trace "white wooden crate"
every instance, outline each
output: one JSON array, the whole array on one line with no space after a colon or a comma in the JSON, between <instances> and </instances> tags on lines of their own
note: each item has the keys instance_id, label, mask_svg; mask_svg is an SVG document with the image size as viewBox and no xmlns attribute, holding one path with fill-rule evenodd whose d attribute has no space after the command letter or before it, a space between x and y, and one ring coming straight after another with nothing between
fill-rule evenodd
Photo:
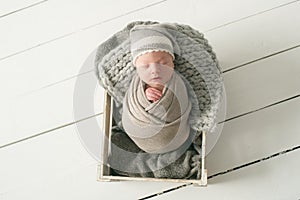
<instances>
[{"instance_id":1,"label":"white wooden crate","mask_svg":"<svg viewBox=\"0 0 300 200\"><path fill-rule=\"evenodd\" d=\"M101 160L98 166L97 180L100 181L154 181L167 182L186 183L190 183L196 186L207 186L207 169L205 169L205 153L206 137L206 133L202 131L202 144L201 177L200 179L178 179L156 178L134 177L128 177L112 175L110 172L110 167L106 164L107 162L109 150L111 132L112 112L112 104L113 98L104 90L104 96L103 119L103 140L102 153Z\"/></svg>"}]
</instances>

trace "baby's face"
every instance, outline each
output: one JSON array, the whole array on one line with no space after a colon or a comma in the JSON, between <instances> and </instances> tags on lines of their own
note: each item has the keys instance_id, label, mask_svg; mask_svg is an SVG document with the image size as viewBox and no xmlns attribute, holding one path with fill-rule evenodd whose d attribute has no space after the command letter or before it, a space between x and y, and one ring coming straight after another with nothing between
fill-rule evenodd
<instances>
[{"instance_id":1,"label":"baby's face","mask_svg":"<svg viewBox=\"0 0 300 200\"><path fill-rule=\"evenodd\" d=\"M158 52L150 52L142 55L137 58L135 64L137 71L137 72L139 76L144 82L152 87L159 87L165 85L170 79L174 70L173 58L172 57L169 53L160 51Z\"/></svg>"}]
</instances>

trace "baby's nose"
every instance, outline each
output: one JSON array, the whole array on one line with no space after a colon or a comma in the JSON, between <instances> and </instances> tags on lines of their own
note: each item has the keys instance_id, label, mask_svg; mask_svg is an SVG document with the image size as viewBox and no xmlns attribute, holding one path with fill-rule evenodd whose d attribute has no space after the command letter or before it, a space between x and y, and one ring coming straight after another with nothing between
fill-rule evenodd
<instances>
[{"instance_id":1,"label":"baby's nose","mask_svg":"<svg viewBox=\"0 0 300 200\"><path fill-rule=\"evenodd\" d=\"M150 64L151 73L154 74L155 73L159 73L160 72L160 68L159 64L151 63L153 64Z\"/></svg>"}]
</instances>

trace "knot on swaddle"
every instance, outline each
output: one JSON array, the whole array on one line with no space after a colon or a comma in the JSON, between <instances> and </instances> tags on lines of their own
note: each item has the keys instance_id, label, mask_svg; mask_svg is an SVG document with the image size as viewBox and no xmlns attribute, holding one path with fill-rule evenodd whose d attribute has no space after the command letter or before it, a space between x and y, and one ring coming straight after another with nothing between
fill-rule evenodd
<instances>
[{"instance_id":1,"label":"knot on swaddle","mask_svg":"<svg viewBox=\"0 0 300 200\"><path fill-rule=\"evenodd\" d=\"M137 75L133 77L133 79L125 96L123 104L122 123L125 131L134 142L143 150L149 153L164 153L175 150L185 142L189 136L190 128L188 120L191 108L191 102L189 101L187 92L184 83L178 74L174 72L171 78L165 86L162 96L158 101L152 103L147 100L144 91L144 83Z\"/></svg>"}]
</instances>

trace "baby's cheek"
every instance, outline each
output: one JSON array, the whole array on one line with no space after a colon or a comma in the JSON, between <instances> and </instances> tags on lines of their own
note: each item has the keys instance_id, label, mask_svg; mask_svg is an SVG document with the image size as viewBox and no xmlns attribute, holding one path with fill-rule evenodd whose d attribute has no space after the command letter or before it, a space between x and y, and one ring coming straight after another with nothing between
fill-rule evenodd
<instances>
[{"instance_id":1,"label":"baby's cheek","mask_svg":"<svg viewBox=\"0 0 300 200\"><path fill-rule=\"evenodd\" d=\"M148 73L141 72L139 73L138 74L139 78L145 82L148 83L149 77L147 74Z\"/></svg>"}]
</instances>

